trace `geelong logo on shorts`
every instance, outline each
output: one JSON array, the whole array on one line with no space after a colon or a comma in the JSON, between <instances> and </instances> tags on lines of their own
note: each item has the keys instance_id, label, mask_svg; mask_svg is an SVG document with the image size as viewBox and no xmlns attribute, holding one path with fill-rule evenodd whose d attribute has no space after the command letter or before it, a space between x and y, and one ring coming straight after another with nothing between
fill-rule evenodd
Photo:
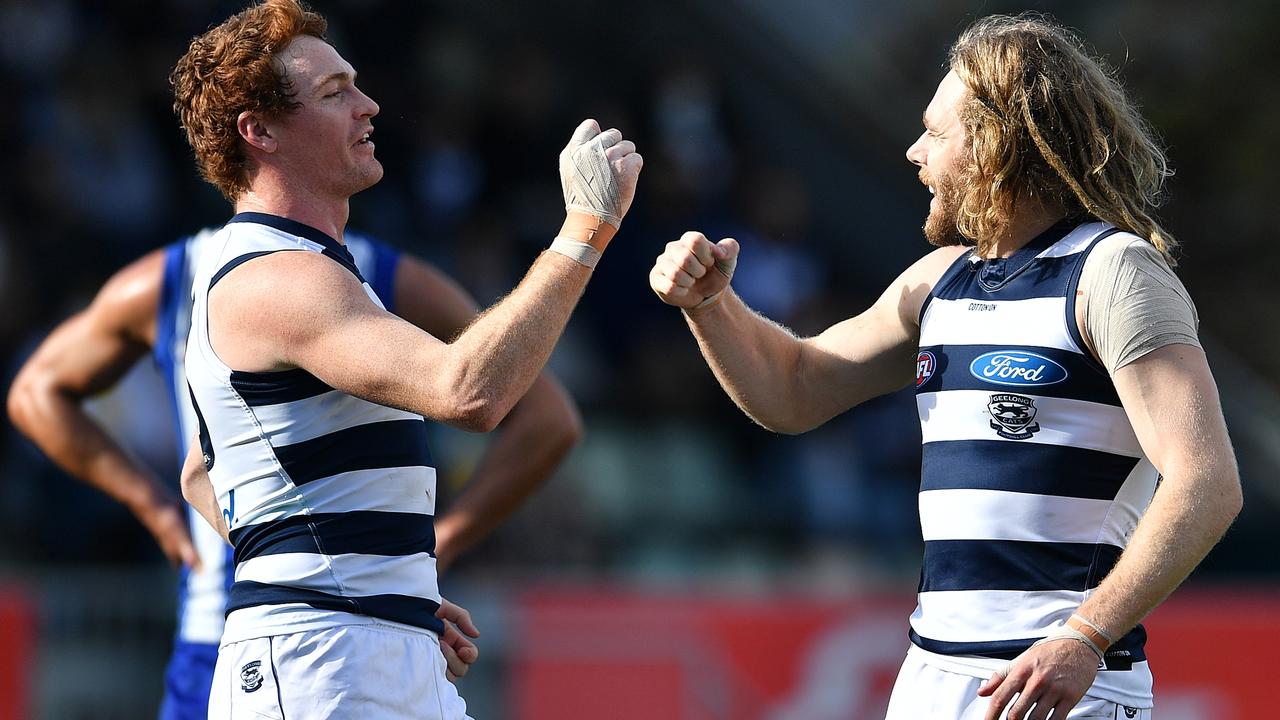
<instances>
[{"instance_id":1,"label":"geelong logo on shorts","mask_svg":"<svg viewBox=\"0 0 1280 720\"><path fill-rule=\"evenodd\" d=\"M1055 384L1064 380L1069 376L1067 370L1056 362L1046 357L1031 352L1016 350L1002 350L983 354L974 359L969 368L971 375L985 382L1009 386L1035 386Z\"/></svg>"},{"instance_id":2,"label":"geelong logo on shorts","mask_svg":"<svg viewBox=\"0 0 1280 720\"><path fill-rule=\"evenodd\" d=\"M930 379L936 371L937 365L936 358L932 352L928 351L920 351L917 356L916 377L915 387L920 387Z\"/></svg>"},{"instance_id":3,"label":"geelong logo on shorts","mask_svg":"<svg viewBox=\"0 0 1280 720\"><path fill-rule=\"evenodd\" d=\"M253 692L259 689L263 684L263 678L260 671L261 661L253 661L244 665L241 669L240 674L242 690L247 693Z\"/></svg>"}]
</instances>

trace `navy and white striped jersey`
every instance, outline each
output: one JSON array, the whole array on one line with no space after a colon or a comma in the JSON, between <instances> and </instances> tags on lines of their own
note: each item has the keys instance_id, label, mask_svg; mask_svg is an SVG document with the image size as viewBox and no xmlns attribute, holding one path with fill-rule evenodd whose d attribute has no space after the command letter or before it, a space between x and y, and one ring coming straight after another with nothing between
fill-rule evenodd
<instances>
[{"instance_id":1,"label":"navy and white striped jersey","mask_svg":"<svg viewBox=\"0 0 1280 720\"><path fill-rule=\"evenodd\" d=\"M153 350L154 367L140 363L134 370L150 377L159 369L171 405L176 426L178 464L185 459L190 442L199 429L186 378L185 357L192 305L192 291L197 262L217 230L205 229L165 247L162 291L158 305L156 340ZM183 567L179 579L177 637L180 642L211 645L217 643L222 635L229 591L233 581L234 567L232 550L195 510L187 506L191 535L201 560L201 569L195 572ZM343 239L358 267L386 308L394 313L394 277L401 256L397 250L372 238L348 231Z\"/></svg>"},{"instance_id":2,"label":"navy and white striped jersey","mask_svg":"<svg viewBox=\"0 0 1280 720\"><path fill-rule=\"evenodd\" d=\"M208 291L229 270L260 255L280 251L319 252L362 277L347 248L317 230L280 217L242 212L207 241L194 273L191 324L185 368L210 475L234 545L234 580L228 591L223 641L379 620L439 632L441 622L434 616L440 601L435 574L433 518L436 474L427 448L425 423L422 416L382 406L333 390L302 369L265 373L236 372L222 363L210 345L207 332ZM378 297L366 281L365 289L377 303Z\"/></svg>"},{"instance_id":3,"label":"navy and white striped jersey","mask_svg":"<svg viewBox=\"0 0 1280 720\"><path fill-rule=\"evenodd\" d=\"M1118 231L1094 221L1077 227L1060 223L1005 260L976 262L970 252L956 261L941 278L922 308L916 386L924 446L919 508L925 549L918 606L911 619L911 640L922 649L942 655L1011 659L1067 619L1111 570L1155 491L1158 474L1144 454L1107 373L1087 351L1075 318L1076 287L1088 253L1100 239ZM1132 672L1099 674L1124 677L1114 681L1127 698L1151 694L1144 652L1145 632L1141 625L1116 642L1107 654L1107 669Z\"/></svg>"}]
</instances>

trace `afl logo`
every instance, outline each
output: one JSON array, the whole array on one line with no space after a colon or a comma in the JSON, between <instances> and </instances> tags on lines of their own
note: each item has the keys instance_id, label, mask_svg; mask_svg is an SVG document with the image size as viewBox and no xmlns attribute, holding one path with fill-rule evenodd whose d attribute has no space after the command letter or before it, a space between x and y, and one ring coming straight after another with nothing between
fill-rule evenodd
<instances>
[{"instance_id":1,"label":"afl logo","mask_svg":"<svg viewBox=\"0 0 1280 720\"><path fill-rule=\"evenodd\" d=\"M936 359L933 353L929 351L920 351L917 356L916 373L916 379L915 383L916 387L920 387L928 381L936 371L937 365Z\"/></svg>"},{"instance_id":2,"label":"afl logo","mask_svg":"<svg viewBox=\"0 0 1280 720\"><path fill-rule=\"evenodd\" d=\"M974 359L970 366L971 376L988 383L1010 386L1037 386L1054 384L1065 380L1068 376L1067 370L1055 361L1038 354L1019 350L1004 350L982 354Z\"/></svg>"}]
</instances>

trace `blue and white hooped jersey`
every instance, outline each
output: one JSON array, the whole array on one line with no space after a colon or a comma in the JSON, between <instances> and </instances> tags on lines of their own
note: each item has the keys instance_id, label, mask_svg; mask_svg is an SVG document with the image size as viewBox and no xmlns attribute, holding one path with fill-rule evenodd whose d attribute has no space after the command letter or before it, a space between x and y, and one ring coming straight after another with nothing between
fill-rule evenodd
<instances>
[{"instance_id":1,"label":"blue and white hooped jersey","mask_svg":"<svg viewBox=\"0 0 1280 720\"><path fill-rule=\"evenodd\" d=\"M919 507L925 549L918 606L911 619L911 640L932 653L1010 659L1066 621L1113 567L1154 493L1158 476L1139 444L1108 374L1086 349L1076 321L1075 295L1086 256L1100 239L1118 231L1094 221L1077 227L1059 223L1005 261L976 263L971 252L957 260L940 279L922 309L916 388L924 445ZM1145 630L1140 625L1115 643L1106 657L1107 670L1135 670L1122 682L1127 692L1150 695L1150 676L1144 661Z\"/></svg>"},{"instance_id":2,"label":"blue and white hooped jersey","mask_svg":"<svg viewBox=\"0 0 1280 720\"><path fill-rule=\"evenodd\" d=\"M217 231L207 229L165 247L164 277L158 315L154 359L163 376L176 418L179 460L185 458L189 443L198 431L198 422L187 385L185 358L192 306L192 291L197 263ZM178 640L187 643L216 645L222 636L226 611L234 574L233 550L194 510L188 507L192 538L201 559L201 569L195 573L183 568L179 581ZM346 232L345 243L361 273L388 310L394 312L394 277L401 255L394 248L352 232Z\"/></svg>"}]
</instances>

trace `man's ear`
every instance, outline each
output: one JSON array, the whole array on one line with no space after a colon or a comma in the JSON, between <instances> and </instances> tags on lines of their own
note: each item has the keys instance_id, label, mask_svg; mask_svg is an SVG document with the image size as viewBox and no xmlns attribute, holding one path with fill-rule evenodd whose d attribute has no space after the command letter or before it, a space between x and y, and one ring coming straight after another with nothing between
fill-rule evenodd
<instances>
[{"instance_id":1,"label":"man's ear","mask_svg":"<svg viewBox=\"0 0 1280 720\"><path fill-rule=\"evenodd\" d=\"M273 153L277 148L278 144L276 139L272 136L268 127L259 116L249 111L242 111L237 119L237 129L241 137L250 145L266 153Z\"/></svg>"}]
</instances>

